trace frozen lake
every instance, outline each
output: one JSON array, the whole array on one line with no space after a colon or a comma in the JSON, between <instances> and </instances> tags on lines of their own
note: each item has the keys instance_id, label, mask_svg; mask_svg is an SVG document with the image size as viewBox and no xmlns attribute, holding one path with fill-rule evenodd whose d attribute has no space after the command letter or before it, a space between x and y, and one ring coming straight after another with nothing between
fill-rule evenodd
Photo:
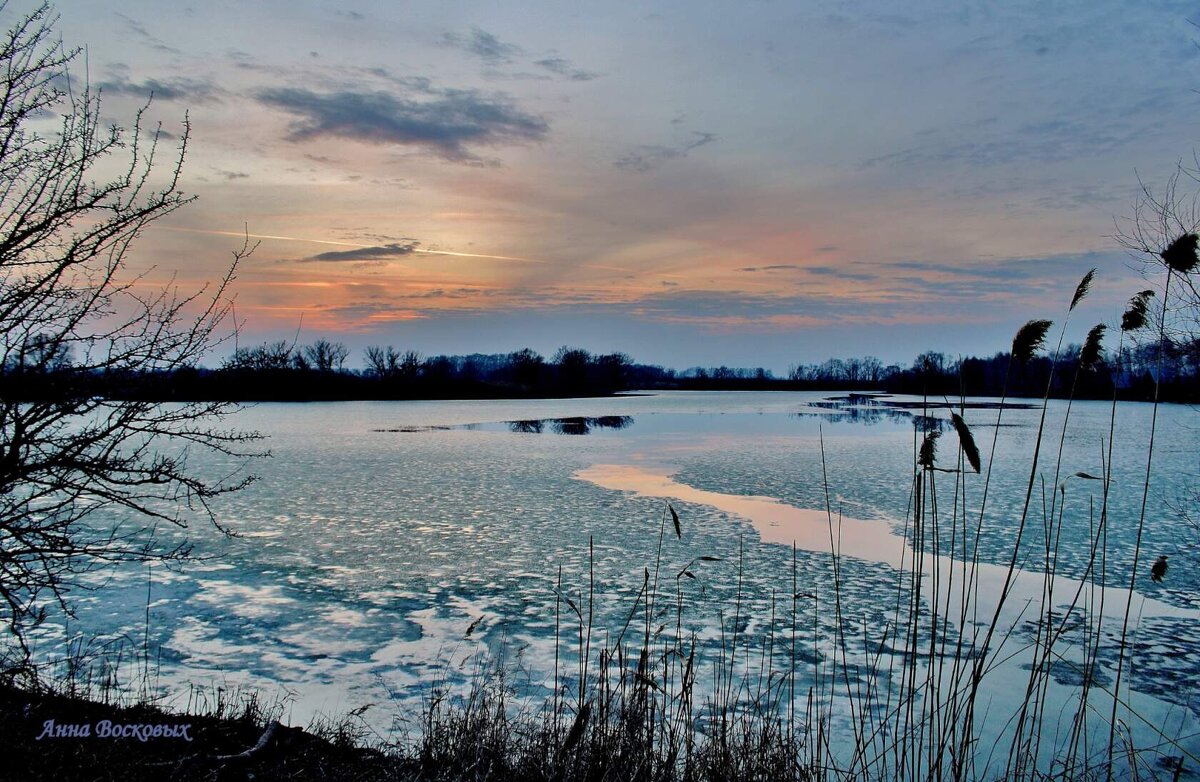
<instances>
[{"instance_id":1,"label":"frozen lake","mask_svg":"<svg viewBox=\"0 0 1200 782\"><path fill-rule=\"evenodd\" d=\"M661 590L687 602L686 627L703 643L718 645L742 584L738 631L753 643L784 632L783 618L792 608L793 540L797 587L810 601L797 632L805 663L798 692L830 674L811 662L828 657L836 632L826 484L840 553L841 615L861 636L849 649L866 664L873 634L889 624L902 565L913 567L907 536L920 409L834 400L820 393L671 392L575 400L262 404L238 412L231 424L263 433L272 456L251 465L261 480L219 504L219 519L241 535L230 539L200 525L188 531L201 559L177 571L138 569L106 573L101 589L77 596L78 619L41 628L38 654L61 655L64 637L114 639L139 654L147 631L162 686L248 684L285 698L294 723L371 704L367 720L385 733L394 714L412 712L433 681L463 682L481 656L510 664L518 690L535 697L552 687L556 611L565 612L560 595L584 601L594 568L596 627L618 632L656 556L668 501L680 515L682 536L677 539L668 520L661 555ZM1182 736L1200 730L1194 683L1200 675L1200 569L1194 565L1200 534L1174 512L1200 474L1199 417L1190 407L1162 406L1134 612L1131 704L1160 730ZM1034 577L1045 568L1045 519L1055 505L1057 600L1096 604L1101 574L1090 556L1102 498L1101 483L1075 474L1104 475L1111 405L1075 402L1055 479L1065 402L1051 402L1020 566ZM1008 565L1025 495L1040 409L997 410L983 406L964 411L992 475L977 542L982 563ZM1105 574L1108 614L1123 606L1141 501L1151 407L1122 403L1116 421ZM970 473L957 493L954 473L938 473L942 512L965 503L969 540L942 534L939 559L929 550L923 564L949 568L973 539L985 478ZM1007 610L1016 651L1033 637L1031 618L1020 610L1042 587L1041 577L1018 579ZM1119 620L1105 619L1102 682L1112 674ZM957 441L951 428L939 441L938 466L956 468ZM995 600L997 567L977 574L983 601ZM1167 554L1172 566L1163 584L1149 581L1150 562ZM963 633L953 604L924 596L949 618L950 633ZM1070 698L1071 676L1065 673L1049 697ZM1020 654L1006 675L1024 683ZM994 695L999 711L1011 689Z\"/></svg>"}]
</instances>

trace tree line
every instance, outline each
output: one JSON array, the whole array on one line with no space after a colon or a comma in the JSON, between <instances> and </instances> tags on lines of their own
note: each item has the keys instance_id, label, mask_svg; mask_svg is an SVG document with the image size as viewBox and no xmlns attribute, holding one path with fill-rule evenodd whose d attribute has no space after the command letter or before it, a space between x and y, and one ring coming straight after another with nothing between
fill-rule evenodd
<instances>
[{"instance_id":1,"label":"tree line","mask_svg":"<svg viewBox=\"0 0 1200 782\"><path fill-rule=\"evenodd\" d=\"M1156 378L1161 378L1160 399L1179 402L1200 402L1200 339L1176 340L1165 336L1161 343L1157 341L1134 345L1123 345L1077 372L1082 345L1066 345L1058 355L1038 355L1026 362L1010 362L1010 352L1004 351L983 357L951 357L936 351L923 352L908 366L884 364L874 357L829 360L822 363L793 366L788 378L806 388L821 389L873 390L905 394L1000 396L1007 382L1008 396L1041 397L1049 387L1051 397L1064 398L1106 399L1151 400Z\"/></svg>"},{"instance_id":2,"label":"tree line","mask_svg":"<svg viewBox=\"0 0 1200 782\"><path fill-rule=\"evenodd\" d=\"M343 343L322 339L303 345L279 341L238 348L215 369L195 365L122 371L111 367L98 370L85 362L75 362L64 344L33 341L0 367L7 393L29 399L49 399L65 394L174 401L294 401L303 400L569 397L605 395L632 390L844 390L937 395L998 396L1007 382L1009 395L1042 396L1049 383L1051 396L1104 399L1151 399L1156 377L1160 377L1160 399L1200 403L1200 339L1173 339L1167 335L1163 341L1121 346L1082 372L1075 372L1080 345L1067 345L1058 356L1042 355L1010 366L1008 351L984 357L951 357L933 350L919 354L910 365L886 364L876 357L831 358L823 362L794 365L783 378L766 368L700 367L678 370L638 362L624 352L594 354L583 348L564 346L548 359L529 347L508 353L422 356L418 351L374 344L361 352L359 366L348 366L354 353Z\"/></svg>"}]
</instances>

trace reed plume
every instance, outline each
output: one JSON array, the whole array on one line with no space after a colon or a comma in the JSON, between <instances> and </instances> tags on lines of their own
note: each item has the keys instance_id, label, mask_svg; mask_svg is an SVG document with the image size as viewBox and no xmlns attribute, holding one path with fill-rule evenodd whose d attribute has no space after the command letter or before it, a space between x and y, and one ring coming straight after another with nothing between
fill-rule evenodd
<instances>
[{"instance_id":1,"label":"reed plume","mask_svg":"<svg viewBox=\"0 0 1200 782\"><path fill-rule=\"evenodd\" d=\"M1044 343L1048 330L1053 322L1049 320L1036 319L1029 321L1019 329L1013 341L1012 348L1012 355L1015 360L1022 363L1027 363Z\"/></svg>"},{"instance_id":2,"label":"reed plume","mask_svg":"<svg viewBox=\"0 0 1200 782\"><path fill-rule=\"evenodd\" d=\"M1151 580L1157 583L1161 583L1164 579L1168 570L1168 563L1166 555L1160 555L1153 564L1151 570Z\"/></svg>"},{"instance_id":3,"label":"reed plume","mask_svg":"<svg viewBox=\"0 0 1200 782\"><path fill-rule=\"evenodd\" d=\"M935 460L937 441L940 436L940 431L934 430L927 433L920 449L917 461L918 465L926 469L933 469Z\"/></svg>"},{"instance_id":4,"label":"reed plume","mask_svg":"<svg viewBox=\"0 0 1200 782\"><path fill-rule=\"evenodd\" d=\"M1149 301L1154 295L1154 291L1148 289L1140 292L1131 298L1121 321L1121 331L1126 332L1138 330L1145 327L1148 323L1148 309Z\"/></svg>"},{"instance_id":5,"label":"reed plume","mask_svg":"<svg viewBox=\"0 0 1200 782\"><path fill-rule=\"evenodd\" d=\"M1088 293L1097 270L1093 268L1084 275L1077 287L1069 307L1069 311L1073 311L1076 306Z\"/></svg>"},{"instance_id":6,"label":"reed plume","mask_svg":"<svg viewBox=\"0 0 1200 782\"><path fill-rule=\"evenodd\" d=\"M1095 368L1101 359L1102 351L1102 340L1107 327L1103 324L1098 324L1089 331L1079 355L1080 370L1090 370Z\"/></svg>"},{"instance_id":7,"label":"reed plume","mask_svg":"<svg viewBox=\"0 0 1200 782\"><path fill-rule=\"evenodd\" d=\"M1197 256L1197 249L1200 238L1194 233L1186 233L1171 242L1160 254L1163 260L1170 269L1182 274L1187 274L1194 270L1200 261L1200 257Z\"/></svg>"},{"instance_id":8,"label":"reed plume","mask_svg":"<svg viewBox=\"0 0 1200 782\"><path fill-rule=\"evenodd\" d=\"M959 439L964 454L975 473L980 473L981 467L980 453L970 430L961 416L956 413L951 413L951 419Z\"/></svg>"},{"instance_id":9,"label":"reed plume","mask_svg":"<svg viewBox=\"0 0 1200 782\"><path fill-rule=\"evenodd\" d=\"M579 710L577 715L564 741L560 751L565 754L577 745L584 734L591 712L591 703L585 703Z\"/></svg>"}]
</instances>

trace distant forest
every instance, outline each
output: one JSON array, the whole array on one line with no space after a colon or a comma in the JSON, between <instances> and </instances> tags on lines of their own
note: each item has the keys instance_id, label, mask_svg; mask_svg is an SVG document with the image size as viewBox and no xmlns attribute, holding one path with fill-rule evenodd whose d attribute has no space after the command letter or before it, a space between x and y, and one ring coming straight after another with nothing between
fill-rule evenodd
<instances>
[{"instance_id":1,"label":"distant forest","mask_svg":"<svg viewBox=\"0 0 1200 782\"><path fill-rule=\"evenodd\" d=\"M782 378L763 368L695 367L683 371L639 363L624 353L593 354L584 349L563 347L549 360L529 348L509 353L422 357L419 353L382 345L365 349L360 367L347 366L352 354L346 345L322 339L304 346L279 341L238 349L217 368L185 366L133 373L110 369L100 372L72 359L69 351L59 348L51 355L34 345L0 368L5 397L41 401L78 395L147 400L282 401L569 397L606 395L628 390L848 390L943 396L999 396L1007 383L1009 396L1043 396L1054 361L1045 355L1011 367L1007 351L988 357L952 358L937 352L921 353L910 366L886 365L875 357L840 359L795 366ZM1065 347L1054 368L1052 396L1102 399L1114 396L1132 400L1151 399L1160 356L1158 343L1123 348L1087 371L1077 372L1078 345ZM1183 344L1168 340L1162 344L1162 400L1200 403L1200 339Z\"/></svg>"}]
</instances>

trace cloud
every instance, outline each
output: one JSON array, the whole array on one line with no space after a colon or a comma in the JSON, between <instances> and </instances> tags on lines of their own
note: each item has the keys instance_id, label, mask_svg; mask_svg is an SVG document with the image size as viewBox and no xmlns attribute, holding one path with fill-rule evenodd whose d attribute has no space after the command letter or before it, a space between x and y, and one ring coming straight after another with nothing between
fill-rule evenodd
<instances>
[{"instance_id":1,"label":"cloud","mask_svg":"<svg viewBox=\"0 0 1200 782\"><path fill-rule=\"evenodd\" d=\"M290 139L298 141L320 138L343 138L368 143L421 147L449 161L477 163L483 162L468 147L541 141L550 127L544 120L521 110L503 95L486 95L475 90L429 90L430 99L416 100L386 92L359 92L348 90L320 93L302 88L274 88L260 91L257 97L264 104L298 116L290 129Z\"/></svg>"},{"instance_id":2,"label":"cloud","mask_svg":"<svg viewBox=\"0 0 1200 782\"><path fill-rule=\"evenodd\" d=\"M576 81L589 81L598 78L600 74L575 68L571 62L561 57L551 57L542 60L538 60L534 64L560 76Z\"/></svg>"},{"instance_id":3,"label":"cloud","mask_svg":"<svg viewBox=\"0 0 1200 782\"><path fill-rule=\"evenodd\" d=\"M668 161L685 158L693 150L717 140L716 134L704 132L693 132L693 139L670 146L644 145L617 159L614 164L617 168L642 173L655 169Z\"/></svg>"},{"instance_id":4,"label":"cloud","mask_svg":"<svg viewBox=\"0 0 1200 782\"><path fill-rule=\"evenodd\" d=\"M358 248L342 251L332 251L323 253L304 259L307 262L338 262L384 260L390 258L409 255L414 252L419 243L413 240L404 240L404 241L377 246Z\"/></svg>"},{"instance_id":5,"label":"cloud","mask_svg":"<svg viewBox=\"0 0 1200 782\"><path fill-rule=\"evenodd\" d=\"M1004 282L1045 282L1050 276L1072 271L1083 262L1077 254L1057 258L1035 259L1005 259L987 264L960 265L920 261L899 261L886 264L887 269L915 272L919 274L940 275L939 282L947 277Z\"/></svg>"},{"instance_id":6,"label":"cloud","mask_svg":"<svg viewBox=\"0 0 1200 782\"><path fill-rule=\"evenodd\" d=\"M133 18L116 11L116 16L125 22L126 28L136 36L142 39L153 49L168 54L181 54L180 50L169 45L149 32L145 26Z\"/></svg>"},{"instance_id":7,"label":"cloud","mask_svg":"<svg viewBox=\"0 0 1200 782\"><path fill-rule=\"evenodd\" d=\"M891 291L899 295L910 295L940 306L952 306L958 315L969 318L985 302L997 302L1022 308L1058 304L1069 295L1087 268L1094 267L1100 270L1096 290L1122 288L1128 275L1123 254L1118 251L1093 251L1042 257L1006 258L960 265L912 260L880 264L877 281L887 281ZM1123 291L1117 300L1123 301Z\"/></svg>"},{"instance_id":8,"label":"cloud","mask_svg":"<svg viewBox=\"0 0 1200 782\"><path fill-rule=\"evenodd\" d=\"M804 268L796 264L777 264L758 267L742 267L737 271L750 272L758 272L763 271L767 272L774 271L791 270Z\"/></svg>"},{"instance_id":9,"label":"cloud","mask_svg":"<svg viewBox=\"0 0 1200 782\"><path fill-rule=\"evenodd\" d=\"M871 273L850 271L845 268L821 265L815 266L808 266L797 264L776 264L763 266L741 267L737 271L754 273L759 272L776 272L801 270L810 275L845 280L870 282L879 279L879 275Z\"/></svg>"},{"instance_id":10,"label":"cloud","mask_svg":"<svg viewBox=\"0 0 1200 782\"><path fill-rule=\"evenodd\" d=\"M805 267L805 271L813 275L828 277L844 280L848 280L869 282L879 280L881 275L865 272L852 272L840 267L822 266Z\"/></svg>"},{"instance_id":11,"label":"cloud","mask_svg":"<svg viewBox=\"0 0 1200 782\"><path fill-rule=\"evenodd\" d=\"M733 292L664 291L641 298L629 311L639 319L667 323L697 326L712 332L784 332L798 328L891 323L940 322L952 320L951 316L928 312L922 307L886 307L854 299L826 295L770 296Z\"/></svg>"},{"instance_id":12,"label":"cloud","mask_svg":"<svg viewBox=\"0 0 1200 782\"><path fill-rule=\"evenodd\" d=\"M504 65L513 65L519 58L523 59L526 53L520 46L502 41L493 34L474 26L468 34L446 33L441 38L441 45L462 50L478 58L485 64L494 69ZM599 77L599 74L577 68L568 59L555 55L536 60L533 64L560 77L575 81L589 81ZM495 78L520 79L545 79L550 77L533 73L503 73L499 71L492 71L488 77Z\"/></svg>"},{"instance_id":13,"label":"cloud","mask_svg":"<svg viewBox=\"0 0 1200 782\"><path fill-rule=\"evenodd\" d=\"M216 100L220 91L211 82L183 77L164 79L148 78L140 84L129 80L126 76L118 76L96 84L101 91L110 94L127 95L145 99L152 95L157 100L173 101L206 102Z\"/></svg>"},{"instance_id":14,"label":"cloud","mask_svg":"<svg viewBox=\"0 0 1200 782\"><path fill-rule=\"evenodd\" d=\"M430 315L422 311L384 302L365 301L361 302L352 302L343 305L318 307L320 317L331 320L335 324L352 331L369 330L371 326L399 322L425 319Z\"/></svg>"},{"instance_id":15,"label":"cloud","mask_svg":"<svg viewBox=\"0 0 1200 782\"><path fill-rule=\"evenodd\" d=\"M1115 95L1102 101L1089 97L1061 101L1053 112L1020 121L1016 116L1004 118L988 117L958 127L950 126L917 134L921 140L915 145L865 160L863 166L918 167L949 163L965 164L974 168L1005 166L1021 163L1055 163L1120 154L1122 150L1142 146L1163 124L1182 110L1177 89L1147 88L1137 98Z\"/></svg>"},{"instance_id":16,"label":"cloud","mask_svg":"<svg viewBox=\"0 0 1200 782\"><path fill-rule=\"evenodd\" d=\"M831 319L841 312L851 309L849 303L825 296L774 296L731 291L665 291L650 294L637 301L634 308L638 315L654 319L707 321L731 317L742 319L768 318L774 316L800 314Z\"/></svg>"},{"instance_id":17,"label":"cloud","mask_svg":"<svg viewBox=\"0 0 1200 782\"><path fill-rule=\"evenodd\" d=\"M480 58L486 64L494 66L511 62L514 58L522 53L521 47L500 41L496 36L474 26L468 35L463 35L455 33L447 33L443 35L442 40L443 45L461 49Z\"/></svg>"}]
</instances>

